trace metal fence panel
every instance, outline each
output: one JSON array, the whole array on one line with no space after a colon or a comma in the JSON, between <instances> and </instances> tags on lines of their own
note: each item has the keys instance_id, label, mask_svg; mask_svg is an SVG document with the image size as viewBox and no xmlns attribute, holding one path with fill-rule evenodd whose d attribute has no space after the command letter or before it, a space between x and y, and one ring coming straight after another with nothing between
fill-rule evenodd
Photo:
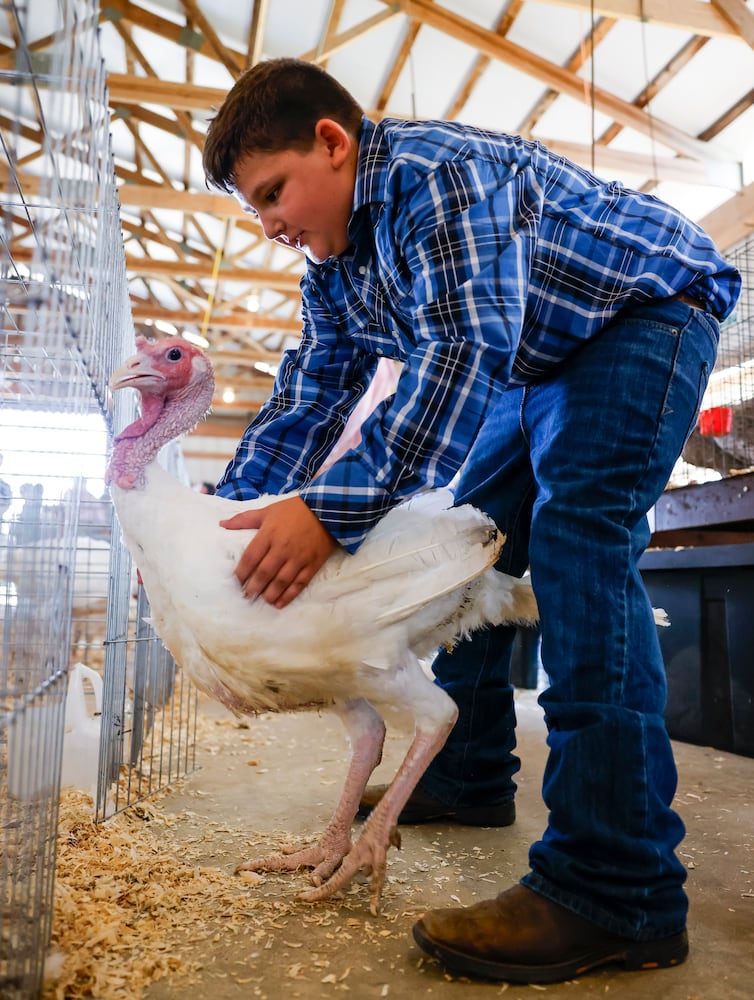
<instances>
[{"instance_id":1,"label":"metal fence panel","mask_svg":"<svg viewBox=\"0 0 754 1000\"><path fill-rule=\"evenodd\" d=\"M105 70L98 48L98 5L90 0L5 0L0 10L0 44L16 56L0 70L0 404L0 984L3 1000L38 996L52 920L59 790L83 760L71 720L72 691L81 693L87 725L84 737L93 738L98 766L92 791L100 820L193 768L195 694L176 674L174 663L143 620L148 614L104 489L103 477L111 433L135 417L135 401L121 393L112 410L107 385L109 374L133 349L133 330L110 139ZM96 678L102 704L87 702L83 678Z\"/></svg>"}]
</instances>

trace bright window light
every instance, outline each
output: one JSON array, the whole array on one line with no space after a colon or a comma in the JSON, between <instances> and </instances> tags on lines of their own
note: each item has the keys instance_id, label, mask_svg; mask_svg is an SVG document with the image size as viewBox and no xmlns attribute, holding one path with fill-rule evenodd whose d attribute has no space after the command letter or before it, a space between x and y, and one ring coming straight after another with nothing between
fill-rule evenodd
<instances>
[{"instance_id":1,"label":"bright window light","mask_svg":"<svg viewBox=\"0 0 754 1000\"><path fill-rule=\"evenodd\" d=\"M191 331L184 331L182 334L182 338L191 343L203 349L207 349L209 346L209 341L202 336Z\"/></svg>"},{"instance_id":2,"label":"bright window light","mask_svg":"<svg viewBox=\"0 0 754 1000\"><path fill-rule=\"evenodd\" d=\"M262 361L256 361L254 364L254 368L259 371L276 377L278 370L278 366Z\"/></svg>"},{"instance_id":3,"label":"bright window light","mask_svg":"<svg viewBox=\"0 0 754 1000\"><path fill-rule=\"evenodd\" d=\"M14 497L12 505L4 516L9 519L20 511L24 501L20 494L20 486L26 483L41 484L44 491L44 500L59 501L74 487L77 479L83 479L87 490L96 497L101 496L105 489L104 478L107 463L108 437L104 421L99 414L75 414L36 410L17 410L5 409L0 415L0 451L3 457L0 475L11 487Z\"/></svg>"}]
</instances>

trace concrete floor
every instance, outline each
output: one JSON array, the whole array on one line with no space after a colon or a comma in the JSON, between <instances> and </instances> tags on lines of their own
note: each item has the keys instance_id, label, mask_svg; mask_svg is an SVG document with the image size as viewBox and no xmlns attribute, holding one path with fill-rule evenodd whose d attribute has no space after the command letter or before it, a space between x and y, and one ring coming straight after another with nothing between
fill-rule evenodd
<instances>
[{"instance_id":1,"label":"concrete floor","mask_svg":"<svg viewBox=\"0 0 754 1000\"><path fill-rule=\"evenodd\" d=\"M539 790L545 758L544 726L534 691L518 694L520 770L516 825L500 831L443 825L404 827L402 850L391 852L381 915L370 917L366 885L353 885L342 900L312 906L295 902L296 893L307 885L304 874L263 876L248 886L248 913L231 921L221 909L207 907L206 925L191 948L191 957L203 967L190 978L167 979L148 988L148 1000L165 1000L197 994L220 1000L242 997L312 1000L347 993L358 1000L387 997L478 1000L505 995L506 1000L524 1000L541 993L555 1000L602 996L618 1000L749 1000L754 994L754 759L681 743L675 745L680 777L676 806L688 827L680 854L689 871L691 956L679 969L637 973L606 971L550 987L479 983L452 979L415 947L409 929L425 908L471 904L509 886L525 871L528 845L540 834L546 817ZM323 827L336 800L345 767L345 742L337 720L327 715L265 716L240 729L217 706L203 709L212 728L200 738L199 770L159 805L170 816L172 837L196 863L232 871L239 860L274 849L282 831L295 837L310 837ZM404 737L391 737L378 775L388 780L405 747Z\"/></svg>"}]
</instances>

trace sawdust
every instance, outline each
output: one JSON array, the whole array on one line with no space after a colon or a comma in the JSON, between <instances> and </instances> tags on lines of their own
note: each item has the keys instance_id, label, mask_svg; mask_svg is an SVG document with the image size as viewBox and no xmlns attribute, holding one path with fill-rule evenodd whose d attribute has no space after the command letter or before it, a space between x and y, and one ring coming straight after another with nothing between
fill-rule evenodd
<instances>
[{"instance_id":1,"label":"sawdust","mask_svg":"<svg viewBox=\"0 0 754 1000\"><path fill-rule=\"evenodd\" d=\"M211 820L189 809L173 814L164 802L181 787L182 782L99 823L95 823L92 798L82 791L65 790L60 803L52 940L47 960L43 1000L78 1000L82 998L141 1000L151 984L168 979L172 988L181 993L202 982L201 959L222 936L259 952L300 947L294 939L313 926L333 929L335 955L347 937L368 944L405 934L406 921L415 918L415 911L385 915L377 923L364 912L363 886L350 886L343 898L311 907L295 902L295 888L289 880L268 885L266 876L249 872L234 875L234 862L248 850L277 848L286 835L279 833L258 833ZM333 969L332 956L317 955L282 966L280 975L286 980L310 979L344 989L350 977L350 969ZM202 740L211 753L224 750L226 743L238 745L238 726L214 723ZM247 963L239 967L237 980L240 987L255 980ZM305 873L300 873L301 889L307 885ZM201 808L202 792L196 792L197 806Z\"/></svg>"}]
</instances>

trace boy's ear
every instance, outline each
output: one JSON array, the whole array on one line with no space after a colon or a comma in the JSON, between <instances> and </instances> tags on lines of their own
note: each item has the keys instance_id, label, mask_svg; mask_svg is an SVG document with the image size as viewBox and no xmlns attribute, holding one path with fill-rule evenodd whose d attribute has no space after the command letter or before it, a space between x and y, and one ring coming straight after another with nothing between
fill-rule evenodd
<instances>
[{"instance_id":1,"label":"boy's ear","mask_svg":"<svg viewBox=\"0 0 754 1000\"><path fill-rule=\"evenodd\" d=\"M335 119L323 118L318 120L315 126L315 139L323 143L327 148L334 167L338 167L347 160L353 146L353 137Z\"/></svg>"}]
</instances>

